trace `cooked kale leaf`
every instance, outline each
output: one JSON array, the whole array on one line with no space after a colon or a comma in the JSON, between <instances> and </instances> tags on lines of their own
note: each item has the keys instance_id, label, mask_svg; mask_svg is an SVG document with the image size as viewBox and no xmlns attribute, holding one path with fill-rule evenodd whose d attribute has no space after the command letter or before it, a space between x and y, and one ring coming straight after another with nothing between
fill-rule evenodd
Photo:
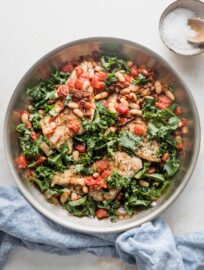
<instances>
[{"instance_id":1,"label":"cooked kale leaf","mask_svg":"<svg viewBox=\"0 0 204 270\"><path fill-rule=\"evenodd\" d=\"M101 58L101 62L104 69L109 72L111 73L117 70L123 70L128 73L130 72L129 67L128 69L126 61L123 60L116 57L114 57L102 56Z\"/></svg>"},{"instance_id":2,"label":"cooked kale leaf","mask_svg":"<svg viewBox=\"0 0 204 270\"><path fill-rule=\"evenodd\" d=\"M138 136L129 132L123 131L119 133L119 144L124 150L125 151L130 154L134 154L135 151L142 142L141 138Z\"/></svg>"}]
</instances>

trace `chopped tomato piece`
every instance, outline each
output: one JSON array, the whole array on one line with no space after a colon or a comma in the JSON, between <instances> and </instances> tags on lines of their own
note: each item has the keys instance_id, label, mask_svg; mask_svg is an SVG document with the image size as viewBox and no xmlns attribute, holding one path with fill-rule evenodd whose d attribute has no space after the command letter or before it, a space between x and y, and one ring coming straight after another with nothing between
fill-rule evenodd
<instances>
[{"instance_id":1,"label":"chopped tomato piece","mask_svg":"<svg viewBox=\"0 0 204 270\"><path fill-rule=\"evenodd\" d=\"M99 173L100 173L109 168L109 162L107 161L101 160L99 160L94 163L94 167L97 168Z\"/></svg>"},{"instance_id":2,"label":"chopped tomato piece","mask_svg":"<svg viewBox=\"0 0 204 270\"><path fill-rule=\"evenodd\" d=\"M70 77L68 82L68 86L70 89L74 89L75 88L75 84L77 79L76 77Z\"/></svg>"},{"instance_id":3,"label":"chopped tomato piece","mask_svg":"<svg viewBox=\"0 0 204 270\"><path fill-rule=\"evenodd\" d=\"M102 72L102 71L97 74L97 75L100 81L106 81L107 79L107 73L106 72Z\"/></svg>"},{"instance_id":4,"label":"chopped tomato piece","mask_svg":"<svg viewBox=\"0 0 204 270\"><path fill-rule=\"evenodd\" d=\"M183 149L183 142L182 141L178 143L177 146L178 149L181 150Z\"/></svg>"},{"instance_id":5,"label":"chopped tomato piece","mask_svg":"<svg viewBox=\"0 0 204 270\"><path fill-rule=\"evenodd\" d=\"M131 76L126 74L124 74L125 80L129 85L131 82Z\"/></svg>"},{"instance_id":6,"label":"chopped tomato piece","mask_svg":"<svg viewBox=\"0 0 204 270\"><path fill-rule=\"evenodd\" d=\"M161 159L163 160L161 161L166 161L169 157L169 152L168 152L164 153L164 154Z\"/></svg>"},{"instance_id":7,"label":"chopped tomato piece","mask_svg":"<svg viewBox=\"0 0 204 270\"><path fill-rule=\"evenodd\" d=\"M83 74L79 77L85 79L89 79L89 73L87 72L83 72Z\"/></svg>"},{"instance_id":8,"label":"chopped tomato piece","mask_svg":"<svg viewBox=\"0 0 204 270\"><path fill-rule=\"evenodd\" d=\"M15 161L16 161L16 163L18 166L18 168L23 169L25 169L27 166L27 161L25 155L21 154L20 154Z\"/></svg>"},{"instance_id":9,"label":"chopped tomato piece","mask_svg":"<svg viewBox=\"0 0 204 270\"><path fill-rule=\"evenodd\" d=\"M126 106L121 104L119 105L118 105L116 109L120 115L124 115L128 113L129 112L129 108Z\"/></svg>"},{"instance_id":10,"label":"chopped tomato piece","mask_svg":"<svg viewBox=\"0 0 204 270\"><path fill-rule=\"evenodd\" d=\"M83 68L79 67L78 67L74 70L76 70L76 74L78 78L84 71Z\"/></svg>"},{"instance_id":11,"label":"chopped tomato piece","mask_svg":"<svg viewBox=\"0 0 204 270\"><path fill-rule=\"evenodd\" d=\"M81 144L77 144L79 145L75 145L75 149L79 152L81 153L85 153L86 147L85 149L85 145Z\"/></svg>"},{"instance_id":12,"label":"chopped tomato piece","mask_svg":"<svg viewBox=\"0 0 204 270\"><path fill-rule=\"evenodd\" d=\"M96 211L96 215L98 219L101 219L109 217L108 216L108 211L105 209L97 209Z\"/></svg>"},{"instance_id":13,"label":"chopped tomato piece","mask_svg":"<svg viewBox=\"0 0 204 270\"><path fill-rule=\"evenodd\" d=\"M71 73L72 72L74 68L73 65L69 64L65 64L67 65L62 66L61 71L65 73Z\"/></svg>"},{"instance_id":14,"label":"chopped tomato piece","mask_svg":"<svg viewBox=\"0 0 204 270\"><path fill-rule=\"evenodd\" d=\"M39 156L35 162L36 165L39 165L43 163L47 158L44 156Z\"/></svg>"},{"instance_id":15,"label":"chopped tomato piece","mask_svg":"<svg viewBox=\"0 0 204 270\"><path fill-rule=\"evenodd\" d=\"M32 131L30 135L31 137L34 141L37 140L38 136L36 132Z\"/></svg>"},{"instance_id":16,"label":"chopped tomato piece","mask_svg":"<svg viewBox=\"0 0 204 270\"><path fill-rule=\"evenodd\" d=\"M131 70L131 73L132 77L136 78L138 74L138 70L136 66L132 66L130 72Z\"/></svg>"},{"instance_id":17,"label":"chopped tomato piece","mask_svg":"<svg viewBox=\"0 0 204 270\"><path fill-rule=\"evenodd\" d=\"M162 103L158 102L157 103L156 101L155 106L160 109L164 109L168 107L170 105Z\"/></svg>"},{"instance_id":18,"label":"chopped tomato piece","mask_svg":"<svg viewBox=\"0 0 204 270\"><path fill-rule=\"evenodd\" d=\"M149 74L149 73L146 69L142 68L141 70L140 68L140 73L145 76L148 76Z\"/></svg>"},{"instance_id":19,"label":"chopped tomato piece","mask_svg":"<svg viewBox=\"0 0 204 270\"><path fill-rule=\"evenodd\" d=\"M75 88L81 90L79 89L83 89L82 88L84 81L80 80L82 79L77 79L75 84Z\"/></svg>"},{"instance_id":20,"label":"chopped tomato piece","mask_svg":"<svg viewBox=\"0 0 204 270\"><path fill-rule=\"evenodd\" d=\"M148 170L148 174L154 174L156 170L155 167L150 167Z\"/></svg>"},{"instance_id":21,"label":"chopped tomato piece","mask_svg":"<svg viewBox=\"0 0 204 270\"><path fill-rule=\"evenodd\" d=\"M29 120L26 124L27 129L28 128L31 128L32 126L32 124Z\"/></svg>"},{"instance_id":22,"label":"chopped tomato piece","mask_svg":"<svg viewBox=\"0 0 204 270\"><path fill-rule=\"evenodd\" d=\"M144 132L144 130L142 126L143 125L137 124L134 126L134 133L140 136L142 136Z\"/></svg>"},{"instance_id":23,"label":"chopped tomato piece","mask_svg":"<svg viewBox=\"0 0 204 270\"><path fill-rule=\"evenodd\" d=\"M96 188L107 188L107 185L103 178L99 177L96 179L96 182L94 186Z\"/></svg>"},{"instance_id":24,"label":"chopped tomato piece","mask_svg":"<svg viewBox=\"0 0 204 270\"><path fill-rule=\"evenodd\" d=\"M177 105L175 112L176 115L181 115L182 113L182 108L178 106Z\"/></svg>"},{"instance_id":25,"label":"chopped tomato piece","mask_svg":"<svg viewBox=\"0 0 204 270\"><path fill-rule=\"evenodd\" d=\"M80 127L74 124L68 126L70 130L71 129L74 133L78 133L78 132L80 128Z\"/></svg>"},{"instance_id":26,"label":"chopped tomato piece","mask_svg":"<svg viewBox=\"0 0 204 270\"><path fill-rule=\"evenodd\" d=\"M187 123L187 119L183 117L181 119L183 125L186 125Z\"/></svg>"},{"instance_id":27,"label":"chopped tomato piece","mask_svg":"<svg viewBox=\"0 0 204 270\"><path fill-rule=\"evenodd\" d=\"M165 95L164 96L160 96L158 99L159 104L160 103L167 104L169 106L171 104L171 100Z\"/></svg>"},{"instance_id":28,"label":"chopped tomato piece","mask_svg":"<svg viewBox=\"0 0 204 270\"><path fill-rule=\"evenodd\" d=\"M92 77L91 85L94 87L96 87L98 85L99 81L99 77L95 75L95 76Z\"/></svg>"},{"instance_id":29,"label":"chopped tomato piece","mask_svg":"<svg viewBox=\"0 0 204 270\"><path fill-rule=\"evenodd\" d=\"M67 85L59 85L57 89L57 92L58 96L63 97L64 97L68 96L69 92L69 89Z\"/></svg>"},{"instance_id":30,"label":"chopped tomato piece","mask_svg":"<svg viewBox=\"0 0 204 270\"><path fill-rule=\"evenodd\" d=\"M94 107L93 106L91 103L87 102L85 102L83 106L84 106L85 109L89 110Z\"/></svg>"},{"instance_id":31,"label":"chopped tomato piece","mask_svg":"<svg viewBox=\"0 0 204 270\"><path fill-rule=\"evenodd\" d=\"M105 83L103 82L98 82L95 87L98 91L101 91L105 89Z\"/></svg>"},{"instance_id":32,"label":"chopped tomato piece","mask_svg":"<svg viewBox=\"0 0 204 270\"><path fill-rule=\"evenodd\" d=\"M85 185L89 186L93 186L95 183L95 179L93 177L89 176L88 176L86 177L85 178Z\"/></svg>"},{"instance_id":33,"label":"chopped tomato piece","mask_svg":"<svg viewBox=\"0 0 204 270\"><path fill-rule=\"evenodd\" d=\"M109 169L105 170L104 170L101 175L103 179L105 179L109 177L111 173L111 170L107 170Z\"/></svg>"}]
</instances>

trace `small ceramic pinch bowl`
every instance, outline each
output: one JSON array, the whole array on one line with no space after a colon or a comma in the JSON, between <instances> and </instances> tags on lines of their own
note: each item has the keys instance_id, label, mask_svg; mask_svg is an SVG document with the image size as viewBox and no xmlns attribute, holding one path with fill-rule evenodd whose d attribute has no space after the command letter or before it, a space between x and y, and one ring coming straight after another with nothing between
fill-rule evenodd
<instances>
[{"instance_id":1,"label":"small ceramic pinch bowl","mask_svg":"<svg viewBox=\"0 0 204 270\"><path fill-rule=\"evenodd\" d=\"M204 52L204 46L192 46L188 49L181 49L176 47L176 45L172 45L166 38L164 34L163 29L164 21L168 14L174 10L179 8L183 8L187 9L191 11L195 14L196 17L204 18L204 2L202 2L198 0L177 0L168 6L164 11L161 16L159 23L159 30L160 36L163 42L167 48L176 53L182 55L188 56L197 55L203 52ZM176 32L179 29L175 29Z\"/></svg>"}]
</instances>

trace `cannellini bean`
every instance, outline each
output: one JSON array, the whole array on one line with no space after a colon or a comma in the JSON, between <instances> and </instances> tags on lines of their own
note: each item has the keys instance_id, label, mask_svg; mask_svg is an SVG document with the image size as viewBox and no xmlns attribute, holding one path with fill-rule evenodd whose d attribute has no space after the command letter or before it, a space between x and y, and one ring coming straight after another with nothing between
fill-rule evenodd
<instances>
[{"instance_id":1,"label":"cannellini bean","mask_svg":"<svg viewBox=\"0 0 204 270\"><path fill-rule=\"evenodd\" d=\"M181 132L182 130L182 134L187 134L188 132L188 128L189 127L185 126L183 128L182 126Z\"/></svg>"},{"instance_id":2,"label":"cannellini bean","mask_svg":"<svg viewBox=\"0 0 204 270\"><path fill-rule=\"evenodd\" d=\"M47 144L44 142L43 142L39 145L41 149L47 156L50 156L53 152L48 145L49 144Z\"/></svg>"},{"instance_id":3,"label":"cannellini bean","mask_svg":"<svg viewBox=\"0 0 204 270\"><path fill-rule=\"evenodd\" d=\"M149 182L148 182L144 180L139 180L139 185L142 187L149 187Z\"/></svg>"},{"instance_id":4,"label":"cannellini bean","mask_svg":"<svg viewBox=\"0 0 204 270\"><path fill-rule=\"evenodd\" d=\"M87 89L88 86L89 88L90 82L88 80L84 82L82 86L82 89L85 90Z\"/></svg>"},{"instance_id":5,"label":"cannellini bean","mask_svg":"<svg viewBox=\"0 0 204 270\"><path fill-rule=\"evenodd\" d=\"M47 199L50 199L52 196L52 194L48 191L47 190L44 194Z\"/></svg>"},{"instance_id":6,"label":"cannellini bean","mask_svg":"<svg viewBox=\"0 0 204 270\"><path fill-rule=\"evenodd\" d=\"M157 94L160 94L162 91L162 85L160 81L156 81L154 87L155 85L155 90Z\"/></svg>"},{"instance_id":7,"label":"cannellini bean","mask_svg":"<svg viewBox=\"0 0 204 270\"><path fill-rule=\"evenodd\" d=\"M129 88L125 88L121 90L120 89L120 94L125 95L125 94L129 94L130 93L130 89Z\"/></svg>"},{"instance_id":8,"label":"cannellini bean","mask_svg":"<svg viewBox=\"0 0 204 270\"><path fill-rule=\"evenodd\" d=\"M117 128L115 127L111 127L107 129L104 134L106 135L111 132L111 133L115 133L117 130Z\"/></svg>"},{"instance_id":9,"label":"cannellini bean","mask_svg":"<svg viewBox=\"0 0 204 270\"><path fill-rule=\"evenodd\" d=\"M29 115L26 111L25 113L22 113L21 118L22 123L27 124L29 120Z\"/></svg>"},{"instance_id":10,"label":"cannellini bean","mask_svg":"<svg viewBox=\"0 0 204 270\"><path fill-rule=\"evenodd\" d=\"M129 106L129 102L124 98L120 98L120 102L124 105L128 107Z\"/></svg>"},{"instance_id":11,"label":"cannellini bean","mask_svg":"<svg viewBox=\"0 0 204 270\"><path fill-rule=\"evenodd\" d=\"M43 116L44 115L44 111L42 110L38 110L39 115Z\"/></svg>"},{"instance_id":12,"label":"cannellini bean","mask_svg":"<svg viewBox=\"0 0 204 270\"><path fill-rule=\"evenodd\" d=\"M131 86L130 84L128 88L133 92L138 92L139 88L139 87L140 86L136 85L131 84Z\"/></svg>"},{"instance_id":13,"label":"cannellini bean","mask_svg":"<svg viewBox=\"0 0 204 270\"><path fill-rule=\"evenodd\" d=\"M102 68L100 66L96 66L95 69L95 71L99 72L99 70L100 72Z\"/></svg>"},{"instance_id":14,"label":"cannellini bean","mask_svg":"<svg viewBox=\"0 0 204 270\"><path fill-rule=\"evenodd\" d=\"M129 104L130 108L133 109L138 109L139 111L140 107L138 104L132 102L130 103Z\"/></svg>"},{"instance_id":15,"label":"cannellini bean","mask_svg":"<svg viewBox=\"0 0 204 270\"><path fill-rule=\"evenodd\" d=\"M108 93L106 92L102 92L100 93L95 96L95 100L99 100L104 99L107 97L108 97Z\"/></svg>"},{"instance_id":16,"label":"cannellini bean","mask_svg":"<svg viewBox=\"0 0 204 270\"><path fill-rule=\"evenodd\" d=\"M133 66L133 62L132 61L128 61L127 64L127 65L129 68Z\"/></svg>"},{"instance_id":17,"label":"cannellini bean","mask_svg":"<svg viewBox=\"0 0 204 270\"><path fill-rule=\"evenodd\" d=\"M139 104L143 102L144 100L145 99L141 98L137 100L136 103Z\"/></svg>"},{"instance_id":18,"label":"cannellini bean","mask_svg":"<svg viewBox=\"0 0 204 270\"><path fill-rule=\"evenodd\" d=\"M146 99L154 99L154 97L152 96L145 96Z\"/></svg>"},{"instance_id":19,"label":"cannellini bean","mask_svg":"<svg viewBox=\"0 0 204 270\"><path fill-rule=\"evenodd\" d=\"M60 202L63 204L67 201L69 194L68 192L63 192L60 197Z\"/></svg>"},{"instance_id":20,"label":"cannellini bean","mask_svg":"<svg viewBox=\"0 0 204 270\"><path fill-rule=\"evenodd\" d=\"M73 151L72 155L74 160L77 161L79 160L79 152L77 151Z\"/></svg>"},{"instance_id":21,"label":"cannellini bean","mask_svg":"<svg viewBox=\"0 0 204 270\"><path fill-rule=\"evenodd\" d=\"M178 126L180 129L183 125L182 121L181 120L178 124Z\"/></svg>"},{"instance_id":22,"label":"cannellini bean","mask_svg":"<svg viewBox=\"0 0 204 270\"><path fill-rule=\"evenodd\" d=\"M96 173L93 173L93 178L95 179L99 177L99 173L98 172L94 172Z\"/></svg>"},{"instance_id":23,"label":"cannellini bean","mask_svg":"<svg viewBox=\"0 0 204 270\"><path fill-rule=\"evenodd\" d=\"M73 192L71 194L71 200L74 201L78 199L78 197L77 193Z\"/></svg>"},{"instance_id":24,"label":"cannellini bean","mask_svg":"<svg viewBox=\"0 0 204 270\"><path fill-rule=\"evenodd\" d=\"M131 115L135 115L140 116L142 115L142 110L134 109L132 109L129 111Z\"/></svg>"},{"instance_id":25,"label":"cannellini bean","mask_svg":"<svg viewBox=\"0 0 204 270\"><path fill-rule=\"evenodd\" d=\"M171 91L168 90L164 93L167 95L171 101L174 101L175 100L175 96L174 95Z\"/></svg>"},{"instance_id":26,"label":"cannellini bean","mask_svg":"<svg viewBox=\"0 0 204 270\"><path fill-rule=\"evenodd\" d=\"M86 186L84 186L82 190L83 190L84 193L88 193L88 187Z\"/></svg>"},{"instance_id":27,"label":"cannellini bean","mask_svg":"<svg viewBox=\"0 0 204 270\"><path fill-rule=\"evenodd\" d=\"M111 112L116 113L117 112L115 108L113 103L109 103L108 106L108 110Z\"/></svg>"},{"instance_id":28,"label":"cannellini bean","mask_svg":"<svg viewBox=\"0 0 204 270\"><path fill-rule=\"evenodd\" d=\"M118 71L118 72L115 73L115 75L118 79L120 82L125 82L125 78L122 73Z\"/></svg>"},{"instance_id":29,"label":"cannellini bean","mask_svg":"<svg viewBox=\"0 0 204 270\"><path fill-rule=\"evenodd\" d=\"M68 107L72 109L77 109L79 107L77 103L72 101L71 100L68 104Z\"/></svg>"},{"instance_id":30,"label":"cannellini bean","mask_svg":"<svg viewBox=\"0 0 204 270\"><path fill-rule=\"evenodd\" d=\"M148 96L150 94L150 90L148 88L141 91L141 96Z\"/></svg>"},{"instance_id":31,"label":"cannellini bean","mask_svg":"<svg viewBox=\"0 0 204 270\"><path fill-rule=\"evenodd\" d=\"M30 112L32 111L34 107L31 105L29 105L28 108Z\"/></svg>"},{"instance_id":32,"label":"cannellini bean","mask_svg":"<svg viewBox=\"0 0 204 270\"><path fill-rule=\"evenodd\" d=\"M83 112L79 109L74 109L73 112L74 114L81 118L83 117Z\"/></svg>"},{"instance_id":33,"label":"cannellini bean","mask_svg":"<svg viewBox=\"0 0 204 270\"><path fill-rule=\"evenodd\" d=\"M56 207L59 203L57 198L53 196L51 199L51 201Z\"/></svg>"}]
</instances>

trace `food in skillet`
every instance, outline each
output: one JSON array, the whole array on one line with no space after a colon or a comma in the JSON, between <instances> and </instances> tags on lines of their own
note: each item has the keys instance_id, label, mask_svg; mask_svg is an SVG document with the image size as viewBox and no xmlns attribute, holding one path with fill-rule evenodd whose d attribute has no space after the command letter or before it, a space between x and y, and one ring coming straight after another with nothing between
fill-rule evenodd
<instances>
[{"instance_id":1,"label":"food in skillet","mask_svg":"<svg viewBox=\"0 0 204 270\"><path fill-rule=\"evenodd\" d=\"M20 147L22 152L16 159L17 166L24 171L25 177L39 188L48 201L56 205L60 204L71 214L78 217L89 216L95 216L99 219L108 218L112 221L129 217L146 208L153 207L169 185L173 176L178 172L180 164L179 154L183 147L183 135L188 132L186 120L182 115L182 108L176 105L173 86L167 82L161 82L156 79L152 71L142 66L137 66L133 62L107 56L102 56L95 51L92 56L82 57L77 61L67 63L59 70L54 71L48 80L40 80L38 84L26 90L31 102L27 110L20 112L21 123L16 127L19 134Z\"/></svg>"}]
</instances>

